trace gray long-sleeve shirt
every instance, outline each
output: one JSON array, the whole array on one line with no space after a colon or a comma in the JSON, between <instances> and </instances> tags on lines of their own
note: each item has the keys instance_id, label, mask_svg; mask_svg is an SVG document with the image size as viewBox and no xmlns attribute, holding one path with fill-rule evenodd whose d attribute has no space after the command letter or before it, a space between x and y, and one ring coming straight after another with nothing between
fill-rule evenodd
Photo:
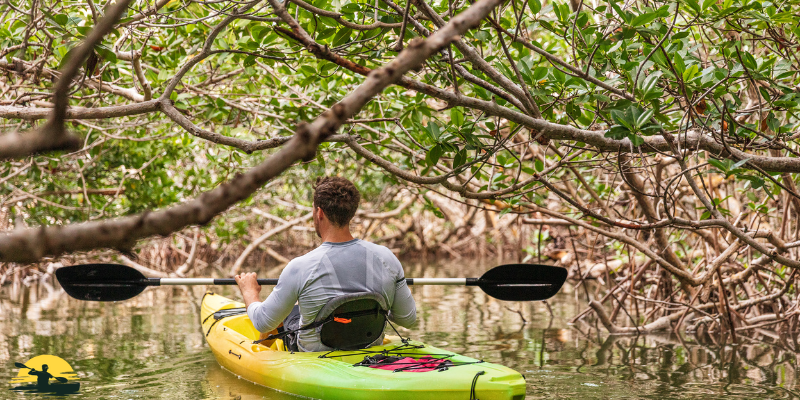
<instances>
[{"instance_id":1,"label":"gray long-sleeve shirt","mask_svg":"<svg viewBox=\"0 0 800 400\"><path fill-rule=\"evenodd\" d=\"M408 327L416 321L416 306L405 280L403 269L398 259L388 248L358 239L345 242L335 243L327 242L303 256L294 259L284 268L272 293L262 302L251 303L247 310L248 315L255 327L261 332L268 332L278 327L289 314L297 301L301 313L300 325L303 326L314 321L318 312L330 299L345 294L361 292L373 292L382 295L389 307L389 319L400 326ZM302 351L327 351L332 350L320 342L318 331L313 330L300 331L298 345Z\"/></svg>"}]
</instances>

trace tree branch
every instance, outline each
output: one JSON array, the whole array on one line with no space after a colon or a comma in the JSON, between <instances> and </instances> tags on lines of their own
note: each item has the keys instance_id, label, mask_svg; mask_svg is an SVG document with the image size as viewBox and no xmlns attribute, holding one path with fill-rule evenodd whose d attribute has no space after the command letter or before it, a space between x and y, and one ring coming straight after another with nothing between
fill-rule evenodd
<instances>
[{"instance_id":1,"label":"tree branch","mask_svg":"<svg viewBox=\"0 0 800 400\"><path fill-rule=\"evenodd\" d=\"M76 119L104 119L144 114L158 110L159 104L157 100L150 100L145 102L123 105L93 108L77 107L69 107L66 111L65 116L65 120ZM39 107L30 107L0 106L0 118L31 120L43 119L48 117L51 112L51 108Z\"/></svg>"}]
</instances>

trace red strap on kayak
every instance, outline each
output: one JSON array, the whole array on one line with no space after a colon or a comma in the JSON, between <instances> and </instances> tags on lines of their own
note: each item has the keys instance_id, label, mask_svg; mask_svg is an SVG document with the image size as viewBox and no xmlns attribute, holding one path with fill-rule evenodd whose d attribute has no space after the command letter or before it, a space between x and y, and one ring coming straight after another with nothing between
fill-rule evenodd
<instances>
[{"instance_id":1,"label":"red strap on kayak","mask_svg":"<svg viewBox=\"0 0 800 400\"><path fill-rule=\"evenodd\" d=\"M368 366L371 368L381 369L396 372L426 372L439 370L447 360L443 359L432 358L431 356L425 356L419 359L414 359L410 357L406 357L396 361L389 363L370 365Z\"/></svg>"},{"instance_id":2,"label":"red strap on kayak","mask_svg":"<svg viewBox=\"0 0 800 400\"><path fill-rule=\"evenodd\" d=\"M347 324L353 321L350 319L336 317L335 316L334 321L340 323Z\"/></svg>"}]
</instances>

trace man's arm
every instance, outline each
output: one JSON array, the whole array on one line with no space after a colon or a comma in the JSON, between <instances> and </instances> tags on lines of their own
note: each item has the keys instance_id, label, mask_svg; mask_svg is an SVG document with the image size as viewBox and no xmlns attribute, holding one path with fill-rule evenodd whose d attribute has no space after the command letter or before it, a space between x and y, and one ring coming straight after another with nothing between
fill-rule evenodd
<instances>
[{"instance_id":1,"label":"man's arm","mask_svg":"<svg viewBox=\"0 0 800 400\"><path fill-rule=\"evenodd\" d=\"M408 328L414 324L416 320L416 305L410 290L406 283L405 278L402 278L402 281L397 283L396 289L395 298L388 316L391 321L396 323L401 326Z\"/></svg>"},{"instance_id":2,"label":"man's arm","mask_svg":"<svg viewBox=\"0 0 800 400\"><path fill-rule=\"evenodd\" d=\"M294 269L290 263L282 272L277 284L270 295L262 303L259 300L260 285L256 291L252 285L246 282L239 285L243 295L248 315L255 328L261 332L269 332L278 327L289 314L298 299L299 293L299 287ZM253 279L255 282L255 274L253 274ZM248 278L242 278L243 281Z\"/></svg>"}]
</instances>

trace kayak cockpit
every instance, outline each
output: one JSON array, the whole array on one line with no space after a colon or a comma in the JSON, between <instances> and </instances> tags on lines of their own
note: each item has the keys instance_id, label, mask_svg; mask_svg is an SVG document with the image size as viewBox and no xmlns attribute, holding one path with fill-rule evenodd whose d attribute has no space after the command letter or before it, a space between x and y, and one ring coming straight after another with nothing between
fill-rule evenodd
<instances>
[{"instance_id":1,"label":"kayak cockpit","mask_svg":"<svg viewBox=\"0 0 800 400\"><path fill-rule=\"evenodd\" d=\"M270 340L266 339L269 335L276 334L277 330L266 333L259 332L254 326L248 316L245 314L222 319L221 324L226 328L234 331L245 337L249 341L262 347L277 351L288 351L285 347L282 339L274 339ZM394 342L392 339L396 339L397 345L402 345L400 338L394 338L386 337L383 341L382 345L388 345ZM353 364L360 362L364 356L360 351L353 351L361 357L353 357ZM349 362L349 360L343 360L341 361Z\"/></svg>"},{"instance_id":2,"label":"kayak cockpit","mask_svg":"<svg viewBox=\"0 0 800 400\"><path fill-rule=\"evenodd\" d=\"M247 341L252 342L256 345L277 351L286 351L282 339L267 340L266 337L272 334L277 334L277 329L267 333L260 333L254 326L248 316L244 314L223 319L220 323L226 328L234 331L245 337Z\"/></svg>"}]
</instances>

